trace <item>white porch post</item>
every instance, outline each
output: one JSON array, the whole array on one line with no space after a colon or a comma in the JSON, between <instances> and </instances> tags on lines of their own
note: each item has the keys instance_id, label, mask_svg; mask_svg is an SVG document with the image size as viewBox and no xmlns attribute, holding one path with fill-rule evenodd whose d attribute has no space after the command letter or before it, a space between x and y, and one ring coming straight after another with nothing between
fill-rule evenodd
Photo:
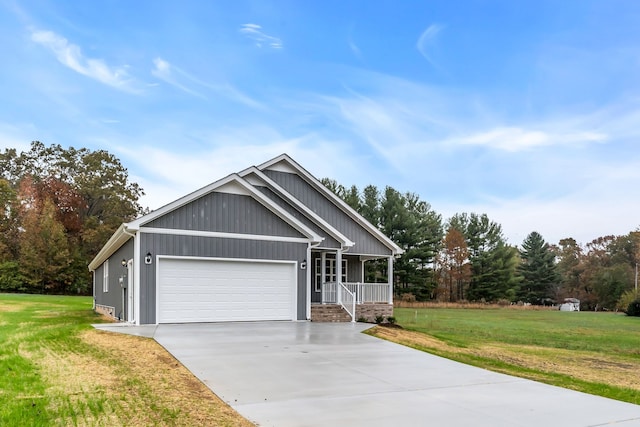
<instances>
[{"instance_id":1,"label":"white porch post","mask_svg":"<svg viewBox=\"0 0 640 427\"><path fill-rule=\"evenodd\" d=\"M394 258L395 257L392 256L388 257L388 282L389 290L388 299L388 303L391 304L393 303L393 264Z\"/></svg>"},{"instance_id":2,"label":"white porch post","mask_svg":"<svg viewBox=\"0 0 640 427\"><path fill-rule=\"evenodd\" d=\"M325 302L324 287L325 286L323 286L326 281L326 252L321 252L321 261L320 265L321 273L321 282L320 286L321 290L321 302L323 303Z\"/></svg>"},{"instance_id":3,"label":"white porch post","mask_svg":"<svg viewBox=\"0 0 640 427\"><path fill-rule=\"evenodd\" d=\"M306 311L305 316L307 320L311 320L311 310L312 292L314 291L314 287L313 280L315 279L315 275L311 273L315 265L312 258L311 245L310 243L307 248L306 260L307 262L305 275L306 279L307 286L306 287L307 291L306 300Z\"/></svg>"},{"instance_id":4,"label":"white porch post","mask_svg":"<svg viewBox=\"0 0 640 427\"><path fill-rule=\"evenodd\" d=\"M337 284L341 283L342 273L342 253L341 249L336 251L335 270L336 280L337 302L339 304L341 304L341 287Z\"/></svg>"}]
</instances>

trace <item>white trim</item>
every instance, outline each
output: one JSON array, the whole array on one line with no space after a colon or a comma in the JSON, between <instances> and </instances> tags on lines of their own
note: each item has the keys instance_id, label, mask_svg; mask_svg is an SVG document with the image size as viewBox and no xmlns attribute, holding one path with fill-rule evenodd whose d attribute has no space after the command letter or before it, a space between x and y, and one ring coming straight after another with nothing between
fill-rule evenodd
<instances>
[{"instance_id":1,"label":"white trim","mask_svg":"<svg viewBox=\"0 0 640 427\"><path fill-rule=\"evenodd\" d=\"M173 235L221 238L247 240L274 241L278 242L301 243L309 243L309 238L300 238L281 236L262 235L252 234L246 234L222 232L214 232L166 228L141 227L138 231L142 233Z\"/></svg>"},{"instance_id":2,"label":"white trim","mask_svg":"<svg viewBox=\"0 0 640 427\"><path fill-rule=\"evenodd\" d=\"M127 262L127 305L127 323L135 323L136 319L135 304L136 303L135 296L135 289L134 285L135 277L135 272L133 268L133 259L129 259Z\"/></svg>"},{"instance_id":3,"label":"white trim","mask_svg":"<svg viewBox=\"0 0 640 427\"><path fill-rule=\"evenodd\" d=\"M140 304L141 289L140 280L141 274L140 259L141 261L140 244L140 237L138 233L133 235L134 243L133 261L134 279L134 302L135 308L134 319L136 325L140 325L141 319L141 302Z\"/></svg>"},{"instance_id":4,"label":"white trim","mask_svg":"<svg viewBox=\"0 0 640 427\"><path fill-rule=\"evenodd\" d=\"M292 321L296 321L298 316L297 298L298 294L298 270L299 266L298 261L286 260L253 259L249 258L233 258L211 257L189 256L161 255L156 255L155 260L155 275L156 279L155 294L156 301L155 308L155 324L159 324L159 309L160 297L159 293L160 289L159 282L160 277L159 272L160 261L163 259L186 260L211 261L232 262L257 263L272 264L291 264L294 266L293 271L293 279L294 286L291 304L292 304ZM309 306L309 314L310 312L310 304Z\"/></svg>"},{"instance_id":5,"label":"white trim","mask_svg":"<svg viewBox=\"0 0 640 427\"><path fill-rule=\"evenodd\" d=\"M307 269L306 274L306 284L307 282L306 291L306 319L309 320L311 319L311 298L313 283L311 279L312 277L313 264L312 263L312 246L313 245L309 244L307 249L306 260Z\"/></svg>"},{"instance_id":6,"label":"white trim","mask_svg":"<svg viewBox=\"0 0 640 427\"><path fill-rule=\"evenodd\" d=\"M126 243L131 236L126 230L128 223L122 223L109 239L94 258L89 264L88 267L90 271L94 271L119 248Z\"/></svg>"},{"instance_id":7,"label":"white trim","mask_svg":"<svg viewBox=\"0 0 640 427\"><path fill-rule=\"evenodd\" d=\"M346 213L355 221L361 225L368 231L375 236L396 255L402 254L404 251L394 242L377 228L370 223L350 206L331 191L325 187L322 183L286 154L283 154L256 167L260 170L269 169L278 170L284 167L283 165L273 166L278 163L285 161L299 173L310 184L323 194Z\"/></svg>"},{"instance_id":8,"label":"white trim","mask_svg":"<svg viewBox=\"0 0 640 427\"><path fill-rule=\"evenodd\" d=\"M393 305L393 286L394 262L394 258L395 257L392 256L388 257L388 273L389 299L388 303Z\"/></svg>"},{"instance_id":9,"label":"white trim","mask_svg":"<svg viewBox=\"0 0 640 427\"><path fill-rule=\"evenodd\" d=\"M103 265L103 272L102 270L103 276L102 290L103 294L110 292L109 291L109 259L107 259L103 262L102 267Z\"/></svg>"},{"instance_id":10,"label":"white trim","mask_svg":"<svg viewBox=\"0 0 640 427\"><path fill-rule=\"evenodd\" d=\"M255 167L251 167L239 173L243 178L248 175L253 174L260 179L272 189L276 194L284 199L302 213L313 222L322 228L326 231L341 244L343 248L355 246L355 243L348 238L305 205L293 196L274 181L267 176L261 171Z\"/></svg>"}]
</instances>

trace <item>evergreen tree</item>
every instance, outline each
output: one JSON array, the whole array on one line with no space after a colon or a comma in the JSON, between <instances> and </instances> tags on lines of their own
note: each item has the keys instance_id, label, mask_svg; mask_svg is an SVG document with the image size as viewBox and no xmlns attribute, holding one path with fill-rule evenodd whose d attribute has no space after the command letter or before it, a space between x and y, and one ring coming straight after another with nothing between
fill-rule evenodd
<instances>
[{"instance_id":1,"label":"evergreen tree","mask_svg":"<svg viewBox=\"0 0 640 427\"><path fill-rule=\"evenodd\" d=\"M522 277L517 297L522 301L534 304L542 304L546 301L553 298L553 288L560 280L555 259L555 255L543 238L539 233L533 231L524 240L520 251L521 263L519 267L519 271Z\"/></svg>"},{"instance_id":2,"label":"evergreen tree","mask_svg":"<svg viewBox=\"0 0 640 427\"><path fill-rule=\"evenodd\" d=\"M505 299L512 300L515 296L515 291L519 282L519 277L517 273L518 251L514 248L506 244L500 225L490 220L486 214L479 215L474 213L469 214L463 213L452 216L448 225L461 231L465 236L469 250L472 275L467 294L469 300L482 300L490 302Z\"/></svg>"}]
</instances>

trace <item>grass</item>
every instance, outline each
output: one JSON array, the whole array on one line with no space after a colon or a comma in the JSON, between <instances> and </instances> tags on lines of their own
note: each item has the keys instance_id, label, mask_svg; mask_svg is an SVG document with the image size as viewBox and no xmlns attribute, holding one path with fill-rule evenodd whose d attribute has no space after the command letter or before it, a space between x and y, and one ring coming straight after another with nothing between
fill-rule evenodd
<instances>
[{"instance_id":1,"label":"grass","mask_svg":"<svg viewBox=\"0 0 640 427\"><path fill-rule=\"evenodd\" d=\"M0 294L0 420L0 425L59 426L173 425L248 426L252 425L220 400L167 352L151 339L109 333L95 330L89 325L103 321L91 309L91 298L78 297Z\"/></svg>"},{"instance_id":2,"label":"grass","mask_svg":"<svg viewBox=\"0 0 640 427\"><path fill-rule=\"evenodd\" d=\"M458 361L496 371L632 403L640 404L640 380L637 374L640 370L640 319L612 313L564 312L549 310L477 309L425 308L396 308L394 314L398 322L404 329L375 328L371 334Z\"/></svg>"}]
</instances>

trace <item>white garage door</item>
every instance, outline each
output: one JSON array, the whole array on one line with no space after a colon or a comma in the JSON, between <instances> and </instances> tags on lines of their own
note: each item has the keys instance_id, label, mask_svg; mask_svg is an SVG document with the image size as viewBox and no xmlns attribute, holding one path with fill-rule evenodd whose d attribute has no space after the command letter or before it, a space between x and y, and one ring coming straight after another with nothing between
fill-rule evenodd
<instances>
[{"instance_id":1,"label":"white garage door","mask_svg":"<svg viewBox=\"0 0 640 427\"><path fill-rule=\"evenodd\" d=\"M294 263L222 260L182 259L159 259L158 270L158 323L218 322L231 321L279 320L295 320L295 304L296 268Z\"/></svg>"}]
</instances>

